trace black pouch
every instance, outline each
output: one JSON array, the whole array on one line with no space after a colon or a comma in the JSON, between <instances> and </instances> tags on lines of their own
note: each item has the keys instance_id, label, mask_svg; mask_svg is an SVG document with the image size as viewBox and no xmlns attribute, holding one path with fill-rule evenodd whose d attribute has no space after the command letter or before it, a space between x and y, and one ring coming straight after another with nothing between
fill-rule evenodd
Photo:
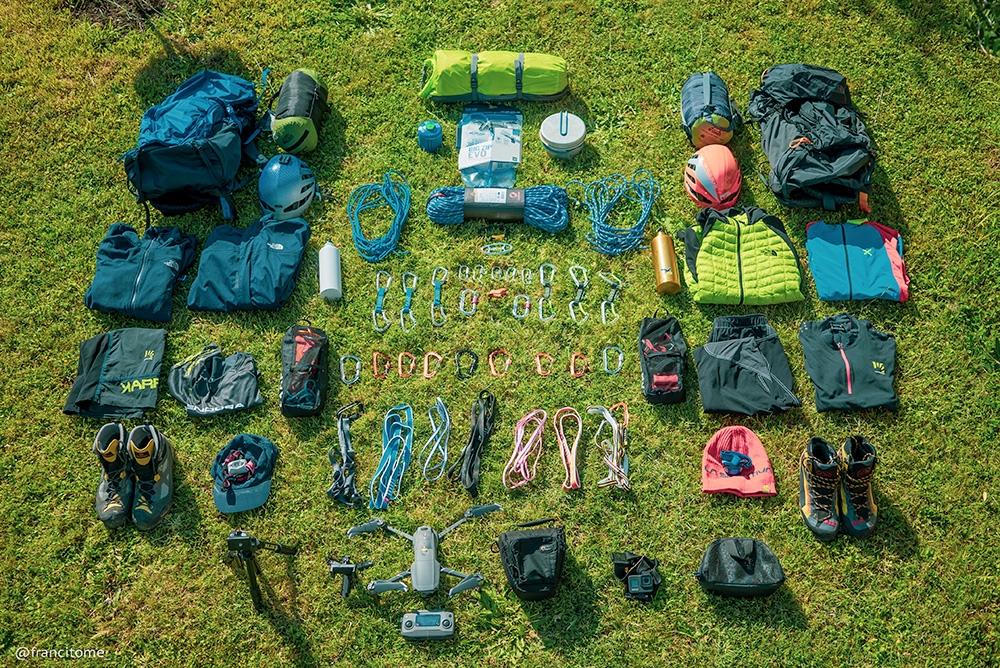
<instances>
[{"instance_id":1,"label":"black pouch","mask_svg":"<svg viewBox=\"0 0 1000 668\"><path fill-rule=\"evenodd\" d=\"M521 529L502 533L496 544L508 582L518 597L523 600L541 600L554 596L561 578L567 545L563 527L552 527L540 529L527 529L555 520L548 518L518 525Z\"/></svg>"},{"instance_id":2,"label":"black pouch","mask_svg":"<svg viewBox=\"0 0 1000 668\"><path fill-rule=\"evenodd\" d=\"M328 374L329 340L325 332L310 325L294 325L287 330L282 341L282 372L280 398L281 413L287 417L311 416L319 414L326 397L328 384Z\"/></svg>"},{"instance_id":3,"label":"black pouch","mask_svg":"<svg viewBox=\"0 0 1000 668\"><path fill-rule=\"evenodd\" d=\"M713 541L703 556L700 567L695 577L705 591L727 596L746 597L767 596L777 590L785 580L785 575L777 558L767 545L761 541L750 538L723 538Z\"/></svg>"},{"instance_id":4,"label":"black pouch","mask_svg":"<svg viewBox=\"0 0 1000 668\"><path fill-rule=\"evenodd\" d=\"M644 318L640 326L638 340L638 348L642 378L642 392L647 401L654 404L669 404L680 403L685 400L686 392L683 379L686 365L687 346L678 321L673 317L662 318Z\"/></svg>"}]
</instances>

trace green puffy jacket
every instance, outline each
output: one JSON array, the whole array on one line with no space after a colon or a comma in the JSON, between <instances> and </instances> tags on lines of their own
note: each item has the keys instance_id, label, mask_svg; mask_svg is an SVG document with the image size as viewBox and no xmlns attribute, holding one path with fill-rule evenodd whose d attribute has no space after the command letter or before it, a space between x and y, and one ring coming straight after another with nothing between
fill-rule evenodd
<instances>
[{"instance_id":1,"label":"green puffy jacket","mask_svg":"<svg viewBox=\"0 0 1000 668\"><path fill-rule=\"evenodd\" d=\"M680 234L685 246L685 265L688 286L696 303L762 305L804 300L801 290L801 270L798 256L778 218L756 207L734 207L721 212L711 209L702 210L696 218L701 228L700 234L693 228L687 228Z\"/></svg>"}]
</instances>

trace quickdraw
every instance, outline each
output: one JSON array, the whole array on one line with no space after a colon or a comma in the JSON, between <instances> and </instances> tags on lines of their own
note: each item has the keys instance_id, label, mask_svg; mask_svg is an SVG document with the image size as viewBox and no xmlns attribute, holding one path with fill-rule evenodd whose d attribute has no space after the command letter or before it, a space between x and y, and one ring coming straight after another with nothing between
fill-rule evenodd
<instances>
[{"instance_id":1,"label":"quickdraw","mask_svg":"<svg viewBox=\"0 0 1000 668\"><path fill-rule=\"evenodd\" d=\"M351 444L350 424L364 413L364 405L360 402L354 402L340 409L337 413L338 436L341 461L337 462L337 454L334 448L329 448L327 454L333 470L333 477L331 486L327 491L327 496L349 506L355 506L363 503L364 499L357 491L355 485L355 453Z\"/></svg>"},{"instance_id":2,"label":"quickdraw","mask_svg":"<svg viewBox=\"0 0 1000 668\"><path fill-rule=\"evenodd\" d=\"M424 479L428 482L434 482L441 478L447 467L451 422L449 413L446 406L439 396L434 403L428 410L428 415L432 429L432 433L418 455L418 462L421 467Z\"/></svg>"},{"instance_id":3,"label":"quickdraw","mask_svg":"<svg viewBox=\"0 0 1000 668\"><path fill-rule=\"evenodd\" d=\"M576 289L575 295L569 306L570 315L574 322L581 323L586 322L590 315L582 308L582 302L585 298L586 294L586 290L589 285L589 281L586 268L578 265L570 266L569 272ZM582 318L577 314L582 312Z\"/></svg>"},{"instance_id":4,"label":"quickdraw","mask_svg":"<svg viewBox=\"0 0 1000 668\"><path fill-rule=\"evenodd\" d=\"M415 370L416 364L416 360L414 355L406 350L399 353L397 360L397 370L400 378L406 378L412 376ZM405 357L409 357L409 369L404 373L404 363L403 361Z\"/></svg>"},{"instance_id":5,"label":"quickdraw","mask_svg":"<svg viewBox=\"0 0 1000 668\"><path fill-rule=\"evenodd\" d=\"M501 377L507 373L512 363L512 355L506 350L502 349L498 349L490 352L488 359L489 368L492 376L497 377ZM499 371L496 366L496 357L499 355L505 355L507 359L502 371Z\"/></svg>"},{"instance_id":6,"label":"quickdraw","mask_svg":"<svg viewBox=\"0 0 1000 668\"><path fill-rule=\"evenodd\" d=\"M619 317L615 307L615 303L618 297L621 286L621 282L617 277L610 273L599 272L599 277L609 284L609 293L607 297L601 304L601 312L602 324L608 325L616 322ZM610 321L607 319L611 317Z\"/></svg>"},{"instance_id":7,"label":"quickdraw","mask_svg":"<svg viewBox=\"0 0 1000 668\"><path fill-rule=\"evenodd\" d=\"M398 500L402 489L402 480L411 459L413 434L413 419L411 406L404 404L399 404L388 411L384 419L382 439L382 456L369 487L370 498L369 507L373 510L385 510L390 502Z\"/></svg>"},{"instance_id":8,"label":"quickdraw","mask_svg":"<svg viewBox=\"0 0 1000 668\"><path fill-rule=\"evenodd\" d=\"M604 455L604 460L608 468L608 475L596 484L601 488L610 487L626 490L630 490L629 467L629 459L626 451L627 437L627 427L629 416L626 404L622 403L614 405L611 412L603 406L592 406L587 409L588 414L602 416L602 422L594 436L594 442ZM624 408L624 426L617 421L612 412L618 405ZM610 437L601 439L601 434L605 427L610 428Z\"/></svg>"},{"instance_id":9,"label":"quickdraw","mask_svg":"<svg viewBox=\"0 0 1000 668\"><path fill-rule=\"evenodd\" d=\"M423 358L423 379L432 379L438 372L443 359L441 355L434 351L428 351ZM429 362L431 358L436 359L437 362L433 371L430 370Z\"/></svg>"},{"instance_id":10,"label":"quickdraw","mask_svg":"<svg viewBox=\"0 0 1000 668\"><path fill-rule=\"evenodd\" d=\"M457 378L463 380L470 378L474 375L478 365L478 355L470 349L462 349L455 352L455 362ZM461 360L463 356L467 356L471 357L471 363L467 372L463 372L461 365Z\"/></svg>"},{"instance_id":11,"label":"quickdraw","mask_svg":"<svg viewBox=\"0 0 1000 668\"><path fill-rule=\"evenodd\" d=\"M478 293L474 290L466 288L462 292L460 296L460 302L459 307L462 314L466 316L471 316L476 313L479 297ZM471 308L466 306L466 302L467 298L471 298Z\"/></svg>"},{"instance_id":12,"label":"quickdraw","mask_svg":"<svg viewBox=\"0 0 1000 668\"><path fill-rule=\"evenodd\" d=\"M624 357L624 353L618 346L610 345L604 348L602 352L604 370L606 374L611 375L619 373L623 367ZM614 369L610 369L608 352L617 352L618 356L618 361L617 365Z\"/></svg>"},{"instance_id":13,"label":"quickdraw","mask_svg":"<svg viewBox=\"0 0 1000 668\"><path fill-rule=\"evenodd\" d=\"M581 488L581 482L578 467L578 446L583 433L583 421L578 412L573 407L565 407L558 410L553 418L553 424L565 472L565 477L561 487L567 491L577 490ZM571 448L565 434L563 422L568 418L576 421L576 434Z\"/></svg>"},{"instance_id":14,"label":"quickdraw","mask_svg":"<svg viewBox=\"0 0 1000 668\"><path fill-rule=\"evenodd\" d=\"M546 376L550 375L554 361L553 357L547 353L543 352L536 353L535 360L536 370L539 376ZM542 359L547 359L549 363L549 368L544 370L542 366Z\"/></svg>"},{"instance_id":15,"label":"quickdraw","mask_svg":"<svg viewBox=\"0 0 1000 668\"><path fill-rule=\"evenodd\" d=\"M575 352L571 355L569 369L570 375L574 378L581 378L589 369L589 365L586 357L583 353ZM577 360L582 360L583 364L582 368L577 367Z\"/></svg>"},{"instance_id":16,"label":"quickdraw","mask_svg":"<svg viewBox=\"0 0 1000 668\"><path fill-rule=\"evenodd\" d=\"M376 378L382 379L387 378L389 370L391 369L391 359L382 352L375 350L372 355L372 361L373 373ZM384 363L380 365L379 360L380 357L384 359Z\"/></svg>"},{"instance_id":17,"label":"quickdraw","mask_svg":"<svg viewBox=\"0 0 1000 668\"><path fill-rule=\"evenodd\" d=\"M402 279L402 284L405 297L403 306L400 312L400 319L401 327L404 332L410 331L415 328L417 322L415 317L412 312L412 302L418 279L417 275L411 272L404 272ZM407 318L409 322L409 327L407 324Z\"/></svg>"},{"instance_id":18,"label":"quickdraw","mask_svg":"<svg viewBox=\"0 0 1000 668\"><path fill-rule=\"evenodd\" d=\"M352 354L342 355L340 359L340 373L342 382L346 385L350 385L358 381L361 375L362 363L361 359ZM355 364L355 372L353 378L349 379L346 375L345 362L350 360L353 360Z\"/></svg>"},{"instance_id":19,"label":"quickdraw","mask_svg":"<svg viewBox=\"0 0 1000 668\"><path fill-rule=\"evenodd\" d=\"M553 319L557 313L554 306L548 315L545 314L545 306L548 302L551 306L552 288L552 284L556 271L556 267L550 263L543 263L539 268L539 281L543 289L543 295L539 301L538 307L539 319L543 322L547 322Z\"/></svg>"},{"instance_id":20,"label":"quickdraw","mask_svg":"<svg viewBox=\"0 0 1000 668\"><path fill-rule=\"evenodd\" d=\"M527 414L516 424L513 450L511 456L504 469L502 479L506 488L512 490L527 484L533 480L536 474L537 465L542 452L542 436L547 418L547 413L541 409L536 409ZM535 424L531 434L525 439L527 428L531 424ZM534 460L528 463L534 453ZM520 479L515 479L515 474Z\"/></svg>"},{"instance_id":21,"label":"quickdraw","mask_svg":"<svg viewBox=\"0 0 1000 668\"><path fill-rule=\"evenodd\" d=\"M445 323L447 318L442 302L442 293L443 285L449 274L448 269L439 266L435 268L432 276L433 290L433 300L430 311L432 324L435 327L440 327ZM441 278L437 277L441 274Z\"/></svg>"},{"instance_id":22,"label":"quickdraw","mask_svg":"<svg viewBox=\"0 0 1000 668\"><path fill-rule=\"evenodd\" d=\"M376 275L376 287L377 293L376 302L372 312L373 322L375 331L380 333L385 331L392 325L391 321L384 312L384 302L387 291L391 283L392 277L389 273L383 270L379 270ZM380 317L382 321L381 326L379 321Z\"/></svg>"},{"instance_id":23,"label":"quickdraw","mask_svg":"<svg viewBox=\"0 0 1000 668\"><path fill-rule=\"evenodd\" d=\"M531 313L531 306L530 297L526 294L521 293L515 296L511 312L514 317L518 319L524 319ZM523 303L523 309L518 307L519 303Z\"/></svg>"},{"instance_id":24,"label":"quickdraw","mask_svg":"<svg viewBox=\"0 0 1000 668\"><path fill-rule=\"evenodd\" d=\"M484 255L491 256L500 256L510 254L513 250L513 246L508 242L492 242L482 246L480 250Z\"/></svg>"}]
</instances>

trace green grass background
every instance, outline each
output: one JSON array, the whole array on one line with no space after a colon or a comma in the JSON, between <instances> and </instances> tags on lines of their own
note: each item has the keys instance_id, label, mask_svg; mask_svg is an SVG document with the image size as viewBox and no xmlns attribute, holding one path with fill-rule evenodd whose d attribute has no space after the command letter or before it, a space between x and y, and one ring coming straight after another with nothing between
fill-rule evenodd
<instances>
[{"instance_id":1,"label":"green grass background","mask_svg":"<svg viewBox=\"0 0 1000 668\"><path fill-rule=\"evenodd\" d=\"M181 0L137 31L74 19L65 2L29 0L0 6L4 61L0 73L0 371L0 665L13 665L16 647L104 649L118 666L535 665L985 666L998 663L998 363L1000 154L998 65L973 47L960 22L962 3L913 0L654 2L459 0L355 4L314 0ZM686 404L655 408L642 401L634 342L639 319L658 310L676 314L692 347L706 342L712 317L755 309L695 306L686 295L657 297L649 258L642 251L609 260L588 249L586 213L574 209L570 229L552 238L519 226L508 235L517 267L553 261L560 318L547 325L486 306L471 320L458 315L457 265L482 263L476 223L445 230L430 223L422 209L431 188L459 183L452 140L461 107L426 104L416 96L422 62L435 48L505 49L559 53L571 64L572 96L556 104L524 104L526 141L519 185L556 184L648 168L661 180L662 194L651 227L687 227L696 211L681 189L681 169L691 150L678 126L680 87L690 72L711 68L721 74L742 106L764 68L781 62L813 62L843 71L878 148L872 218L903 231L912 290L908 304L820 303L807 275L807 301L764 309L785 345L804 407L782 416L744 420L702 414L692 365ZM191 420L164 389L152 420L175 444L175 506L155 532L107 531L93 514L98 465L89 448L99 422L62 416L82 339L139 321L87 311L83 304L98 244L111 222L143 222L116 159L134 143L141 114L194 72L209 68L256 78L267 65L276 81L296 67L312 66L327 76L333 110L318 150L307 159L334 199L308 211L314 233L294 296L278 313L203 314L186 310L187 283L177 288L164 369L210 342L255 354L263 377L264 407L227 417ZM449 535L439 554L446 566L487 576L481 592L424 601L412 593L371 599L360 589L344 602L324 560L345 555L377 561L365 580L402 571L412 554L407 543L382 534L347 542L346 529L370 516L329 502L327 448L336 445L335 410L350 401L365 400L368 412L353 425L360 479L365 486L379 457L381 417L396 402L410 402L416 416L415 452L430 433L425 410L440 395L452 411L452 456L465 444L470 404L482 387L497 393L502 418L483 463L481 502L500 502L506 509ZM899 413L817 414L795 334L799 323L847 310L896 335ZM499 484L516 420L532 409L619 402L631 407L632 493L595 489L603 471L596 447L584 446L584 491L567 495L550 427L538 477L527 490L510 493ZM879 527L871 539L819 544L802 525L797 506L797 459L812 434L839 443L852 433L864 433L878 449ZM375 335L370 325L375 270L353 252L344 205L352 188L399 169L413 186L413 206L398 255L378 267L419 273L416 332ZM367 361L361 383L335 389L321 418L283 419L277 409L281 335L302 318L330 332L337 354L352 352ZM521 603L510 593L490 543L513 523L550 515L565 523L570 544L565 583L551 602ZM708 542L729 534L761 537L778 553L789 579L783 589L768 599L737 601L705 596L691 577ZM726 424L746 424L762 437L777 475L778 496L757 501L703 495L700 490L701 449L713 432ZM282 451L271 497L263 508L231 518L214 510L208 469L218 448L242 431L268 435ZM434 380L371 377L372 350L452 353L459 347L510 349L517 358L508 377L456 381L451 365ZM444 481L428 486L411 467L402 501L381 515L406 532L426 523L441 529L471 505L464 491ZM271 612L256 615L243 577L222 561L225 537L237 525L264 539L301 544L297 558L260 555ZM732 142L745 176L743 199L780 216L804 258L805 223L859 215L784 209L755 177L768 166L752 126ZM594 315L606 291L596 272L611 270L626 281L616 325L574 324L567 317L572 262L591 270L590 312ZM624 601L608 553L626 549L658 557L664 582L656 601L646 606ZM594 356L609 343L628 352L622 374L537 377L531 366L535 351L548 351L564 364L573 350ZM566 164L548 158L535 136L542 118L563 108L582 116L590 132L584 153ZM446 607L455 612L459 632L453 641L415 646L399 638L399 617L416 607ZM330 306L316 295L317 252L328 238L343 249L345 299ZM450 319L440 330L429 326L430 274L437 264L453 270L444 292ZM415 125L435 117L445 126L446 148L435 156L417 150ZM204 239L221 220L215 210L168 221ZM239 193L240 226L254 219L254 192ZM369 236L386 228L387 214L366 219ZM403 296L395 281L386 306L398 312ZM586 443L597 423L587 415Z\"/></svg>"}]
</instances>

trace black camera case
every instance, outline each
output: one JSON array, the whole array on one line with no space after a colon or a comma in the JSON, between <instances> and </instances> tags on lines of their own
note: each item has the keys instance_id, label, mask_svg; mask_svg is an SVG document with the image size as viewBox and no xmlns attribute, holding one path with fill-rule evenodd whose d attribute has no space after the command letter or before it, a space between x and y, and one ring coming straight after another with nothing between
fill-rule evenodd
<instances>
[{"instance_id":1,"label":"black camera case","mask_svg":"<svg viewBox=\"0 0 1000 668\"><path fill-rule=\"evenodd\" d=\"M532 601L546 599L554 596L561 579L567 546L563 527L551 527L535 529L528 528L555 521L550 518L518 525L519 529L502 533L496 544L508 582L519 599Z\"/></svg>"}]
</instances>

